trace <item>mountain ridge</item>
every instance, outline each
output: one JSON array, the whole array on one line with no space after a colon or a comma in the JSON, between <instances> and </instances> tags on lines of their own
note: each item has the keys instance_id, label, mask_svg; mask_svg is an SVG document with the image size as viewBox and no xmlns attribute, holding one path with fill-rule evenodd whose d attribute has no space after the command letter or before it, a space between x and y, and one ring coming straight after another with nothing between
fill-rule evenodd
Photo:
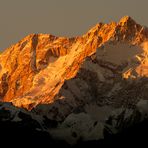
<instances>
[{"instance_id":1,"label":"mountain ridge","mask_svg":"<svg viewBox=\"0 0 148 148\"><path fill-rule=\"evenodd\" d=\"M0 57L1 68L0 75L1 80L0 89L0 95L3 101L12 101L15 105L25 107L31 109L38 104L43 103L47 99L42 99L42 94L47 94L43 96L49 100L53 101L55 96L58 92L63 84L65 80L73 78L79 70L79 68L85 59L86 57L90 56L96 52L96 49L102 46L108 42L128 42L132 45L139 45L147 40L148 36L147 28L145 28L136 23L131 17L125 16L117 23L114 22L107 24L100 23L92 28L85 34L81 36L72 38L56 37L52 35L45 34L32 34L26 37L18 43L4 51ZM52 84L50 85L44 85L44 81ZM47 73L52 72L53 70L53 75ZM37 92L42 89L41 93ZM19 99L21 103L17 103ZM56 85L56 88L53 87ZM55 77L51 76L55 75ZM47 88L51 88L50 90Z\"/></svg>"}]
</instances>

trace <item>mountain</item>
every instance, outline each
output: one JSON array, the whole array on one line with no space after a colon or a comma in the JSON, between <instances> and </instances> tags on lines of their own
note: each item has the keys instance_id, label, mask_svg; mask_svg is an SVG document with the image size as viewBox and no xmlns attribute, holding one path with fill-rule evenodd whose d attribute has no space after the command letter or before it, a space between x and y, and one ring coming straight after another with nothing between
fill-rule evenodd
<instances>
[{"instance_id":1,"label":"mountain","mask_svg":"<svg viewBox=\"0 0 148 148\"><path fill-rule=\"evenodd\" d=\"M97 48L98 54L104 54L100 49L104 46L110 46L109 51L112 56L116 54L116 57L109 57L110 58L121 58L123 64L126 64L126 60L135 56L135 63L141 60L146 59L146 51L135 50L129 49L131 45L135 46L140 44L147 40L148 34L148 29L143 27L138 24L130 17L126 16L121 19L119 23L115 23L105 24L102 23L98 24L90 30L84 35L80 37L71 38L57 37L52 35L42 34L33 34L28 36L16 44L7 49L1 54L0 59L0 78L1 82L0 87L0 96L3 101L8 101L12 102L17 106L24 107L30 109L35 106L39 104L45 103L49 103L53 102L60 89L66 80L70 79L76 76L77 73L85 58L90 56L95 53ZM122 42L121 49L116 49L112 51L113 45L108 45L112 42L114 44ZM125 74L128 77L127 75L131 75L129 69L133 67L128 67ZM112 64L116 64L107 57L104 57ZM145 67L145 64L139 64L139 69L136 71L140 70L140 66ZM125 46L123 42L129 42ZM125 47L128 51L123 51ZM146 76L145 72L141 72ZM118 55L119 53L124 55Z\"/></svg>"},{"instance_id":2,"label":"mountain","mask_svg":"<svg viewBox=\"0 0 148 148\"><path fill-rule=\"evenodd\" d=\"M24 114L28 114L32 117L37 117L35 121L41 125L40 130L44 130L50 134L52 138L66 141L71 144L77 143L80 139L85 141L94 140L98 140L104 138L104 131L108 134L114 134L142 121L146 118L147 111L148 81L148 73L147 69L148 65L148 28L142 26L137 23L129 16L124 16L118 23L114 22L107 24L99 23L91 29L85 34L81 36L71 38L61 37L57 37L47 34L32 34L26 37L14 45L4 51L0 56L0 97L2 102L11 102L15 106L20 108L14 108L18 111L21 107L30 111L23 110ZM49 122L53 121L57 123L56 128L45 126L45 117ZM18 119L17 115L12 110L11 104L7 105L11 117ZM6 108L4 103L2 103L1 109Z\"/></svg>"}]
</instances>

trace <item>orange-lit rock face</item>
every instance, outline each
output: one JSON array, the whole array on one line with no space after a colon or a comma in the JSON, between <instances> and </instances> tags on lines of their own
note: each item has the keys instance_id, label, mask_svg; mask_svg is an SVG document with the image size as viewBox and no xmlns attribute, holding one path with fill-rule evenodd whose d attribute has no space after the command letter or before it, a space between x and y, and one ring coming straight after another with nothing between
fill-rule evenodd
<instances>
[{"instance_id":1,"label":"orange-lit rock face","mask_svg":"<svg viewBox=\"0 0 148 148\"><path fill-rule=\"evenodd\" d=\"M41 103L49 103L53 102L60 89L65 81L72 78L76 76L79 69L86 57L90 56L96 52L96 48L98 50L97 55L100 54L100 57L107 63L120 66L111 59L121 59L125 60L127 54L131 60L136 59L136 63L133 68L131 61L131 65L126 67L123 72L123 77L128 78L132 76L135 77L135 75L133 75L133 71L137 73L135 74L141 76L148 76L147 67L147 46L146 41L148 38L148 29L141 26L129 17L123 17L119 23L115 23L105 24L101 23L92 28L89 32L84 35L80 37L71 38L57 37L51 35L43 34L33 34L28 36L22 40L18 43L5 50L0 56L0 96L3 101L8 101L12 102L17 106L22 106L29 109ZM114 49L109 46L105 52L100 52L100 46L104 45L108 46L109 42L115 43L118 42L126 42L129 46L136 45L139 47L129 49L128 45L124 45L121 48L121 53L118 49ZM128 51L129 50L133 50L135 52ZM145 42L146 44L140 45ZM123 54L117 54L118 52ZM111 54L113 56L107 56ZM142 50L136 49L139 48Z\"/></svg>"},{"instance_id":2,"label":"orange-lit rock face","mask_svg":"<svg viewBox=\"0 0 148 148\"><path fill-rule=\"evenodd\" d=\"M0 60L1 70L0 68L1 86L1 96L5 101L9 101L19 96L24 95L26 91L27 91L32 87L33 83L33 77L48 66L48 64L53 62L57 60L58 57L66 55L69 51L69 47L72 46L73 42L75 42L75 39L59 38L55 37L51 35L43 35L39 34L41 35L32 35L28 36L15 45L9 48L1 55Z\"/></svg>"}]
</instances>

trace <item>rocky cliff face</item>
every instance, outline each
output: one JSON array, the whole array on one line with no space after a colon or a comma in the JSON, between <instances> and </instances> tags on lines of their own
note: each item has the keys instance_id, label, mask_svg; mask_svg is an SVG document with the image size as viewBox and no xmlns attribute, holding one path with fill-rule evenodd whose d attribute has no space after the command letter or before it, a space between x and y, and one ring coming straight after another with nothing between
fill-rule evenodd
<instances>
[{"instance_id":1,"label":"rocky cliff face","mask_svg":"<svg viewBox=\"0 0 148 148\"><path fill-rule=\"evenodd\" d=\"M49 120L56 120L59 125L55 128L46 128L46 131L56 139L65 140L70 143L75 143L81 139L86 140L97 140L104 137L104 130L108 129L107 132L115 133L141 121L145 118L145 112L147 115L148 77L148 28L142 26L138 24L131 18L127 16L121 19L118 23L113 22L108 24L100 23L88 31L85 35L73 38L56 37L51 35L39 34L33 34L28 36L15 45L12 46L4 51L0 56L0 96L2 101L7 102L12 102L15 106L25 108L32 111L30 113L41 118L40 120L36 119L39 123L45 117Z\"/></svg>"},{"instance_id":2,"label":"rocky cliff face","mask_svg":"<svg viewBox=\"0 0 148 148\"><path fill-rule=\"evenodd\" d=\"M1 57L0 56L1 70L0 74L1 76L1 99L5 101L10 101L18 97L21 97L28 93L33 86L33 81L35 76L40 72L47 68L49 63L54 63L58 58L67 54L70 52L70 48L75 41L75 38L68 39L66 38L58 38L51 35L34 34L28 36L15 45L5 50ZM45 80L40 80L40 84L41 83Z\"/></svg>"}]
</instances>

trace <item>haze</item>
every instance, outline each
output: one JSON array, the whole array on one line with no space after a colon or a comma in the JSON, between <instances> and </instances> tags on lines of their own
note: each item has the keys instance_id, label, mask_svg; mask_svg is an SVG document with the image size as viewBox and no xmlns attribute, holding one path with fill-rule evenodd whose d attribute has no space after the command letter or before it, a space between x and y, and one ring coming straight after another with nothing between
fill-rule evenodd
<instances>
[{"instance_id":1,"label":"haze","mask_svg":"<svg viewBox=\"0 0 148 148\"><path fill-rule=\"evenodd\" d=\"M66 36L68 37L80 35L86 32L90 28L99 22L118 21L122 16L129 15L135 19L139 23L143 25L148 26L147 12L148 2L147 0L105 0L0 0L0 32L1 37L0 40L0 50L4 49L17 42L24 37L29 34L34 33L43 33L52 34L58 36Z\"/></svg>"}]
</instances>

